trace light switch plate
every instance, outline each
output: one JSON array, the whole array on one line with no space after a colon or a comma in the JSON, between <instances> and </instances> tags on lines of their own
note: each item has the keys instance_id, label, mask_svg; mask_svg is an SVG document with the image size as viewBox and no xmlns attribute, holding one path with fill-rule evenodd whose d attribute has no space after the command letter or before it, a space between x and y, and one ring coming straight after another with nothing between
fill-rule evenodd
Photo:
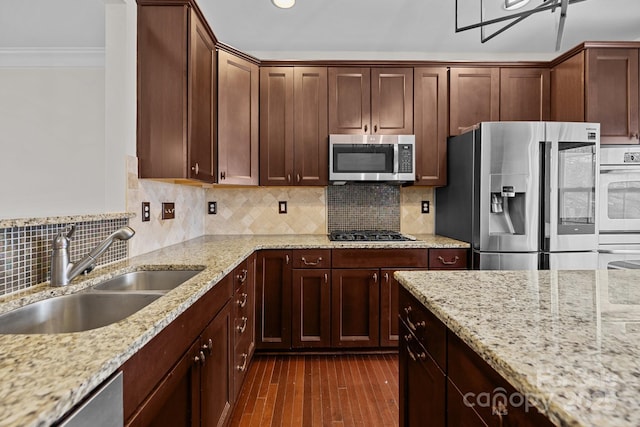
<instances>
[{"instance_id":1,"label":"light switch plate","mask_svg":"<svg viewBox=\"0 0 640 427\"><path fill-rule=\"evenodd\" d=\"M163 220L170 219L174 219L175 217L175 204L172 202L163 202L162 205L162 218Z\"/></svg>"}]
</instances>

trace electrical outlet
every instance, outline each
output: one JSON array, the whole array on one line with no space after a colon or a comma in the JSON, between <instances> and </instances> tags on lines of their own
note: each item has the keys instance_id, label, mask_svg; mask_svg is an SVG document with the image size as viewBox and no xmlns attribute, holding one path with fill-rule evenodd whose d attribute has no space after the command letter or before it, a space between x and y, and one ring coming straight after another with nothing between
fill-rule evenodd
<instances>
[{"instance_id":1,"label":"electrical outlet","mask_svg":"<svg viewBox=\"0 0 640 427\"><path fill-rule=\"evenodd\" d=\"M142 215L141 220L142 222L146 222L150 221L150 202L142 202Z\"/></svg>"},{"instance_id":2,"label":"electrical outlet","mask_svg":"<svg viewBox=\"0 0 640 427\"><path fill-rule=\"evenodd\" d=\"M174 219L175 217L175 204L172 202L163 202L162 205L162 218L163 220L170 219Z\"/></svg>"},{"instance_id":3,"label":"electrical outlet","mask_svg":"<svg viewBox=\"0 0 640 427\"><path fill-rule=\"evenodd\" d=\"M285 201L280 201L278 202L279 206L279 213L282 214L286 214L287 212L287 202Z\"/></svg>"},{"instance_id":4,"label":"electrical outlet","mask_svg":"<svg viewBox=\"0 0 640 427\"><path fill-rule=\"evenodd\" d=\"M430 209L430 202L428 201L422 201L421 204L421 212L424 214L428 214Z\"/></svg>"},{"instance_id":5,"label":"electrical outlet","mask_svg":"<svg viewBox=\"0 0 640 427\"><path fill-rule=\"evenodd\" d=\"M208 202L208 214L217 214L217 202L213 201L209 201L211 202Z\"/></svg>"}]
</instances>

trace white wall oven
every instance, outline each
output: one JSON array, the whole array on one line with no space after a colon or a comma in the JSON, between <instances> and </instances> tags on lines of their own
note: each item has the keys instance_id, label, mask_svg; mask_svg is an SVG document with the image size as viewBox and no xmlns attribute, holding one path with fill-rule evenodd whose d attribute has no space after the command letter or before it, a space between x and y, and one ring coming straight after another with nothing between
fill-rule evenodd
<instances>
[{"instance_id":1,"label":"white wall oven","mask_svg":"<svg viewBox=\"0 0 640 427\"><path fill-rule=\"evenodd\" d=\"M640 268L640 146L620 145L611 145L601 147L599 188L600 192L599 215L599 268L607 269L622 268Z\"/></svg>"}]
</instances>

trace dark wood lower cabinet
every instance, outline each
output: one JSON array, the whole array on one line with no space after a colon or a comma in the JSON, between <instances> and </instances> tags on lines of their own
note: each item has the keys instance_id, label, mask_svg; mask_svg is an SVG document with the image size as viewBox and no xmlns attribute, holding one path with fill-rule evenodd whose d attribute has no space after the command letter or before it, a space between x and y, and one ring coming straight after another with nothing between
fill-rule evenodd
<instances>
[{"instance_id":1,"label":"dark wood lower cabinet","mask_svg":"<svg viewBox=\"0 0 640 427\"><path fill-rule=\"evenodd\" d=\"M291 260L292 252L288 250L263 250L258 253L256 272L256 302L257 306L256 339L256 349L289 349L291 345L291 305L292 265Z\"/></svg>"},{"instance_id":2,"label":"dark wood lower cabinet","mask_svg":"<svg viewBox=\"0 0 640 427\"><path fill-rule=\"evenodd\" d=\"M332 326L331 347L377 347L379 343L379 304L380 278L378 269L333 269L332 274L331 310Z\"/></svg>"},{"instance_id":3,"label":"dark wood lower cabinet","mask_svg":"<svg viewBox=\"0 0 640 427\"><path fill-rule=\"evenodd\" d=\"M400 388L399 392L400 412L400 426L421 427L425 426L442 427L446 426L446 377L427 352L413 336L406 325L401 321L400 332L402 336L399 348L399 358L400 368L399 372Z\"/></svg>"},{"instance_id":4,"label":"dark wood lower cabinet","mask_svg":"<svg viewBox=\"0 0 640 427\"><path fill-rule=\"evenodd\" d=\"M399 299L400 322L399 377L400 427L411 426L434 426L465 427L487 426L496 427L549 427L553 425L548 418L531 405L503 378L405 289L401 287Z\"/></svg>"},{"instance_id":5,"label":"dark wood lower cabinet","mask_svg":"<svg viewBox=\"0 0 640 427\"><path fill-rule=\"evenodd\" d=\"M331 344L331 269L293 269L292 335L293 339L292 344L294 348L328 348Z\"/></svg>"}]
</instances>

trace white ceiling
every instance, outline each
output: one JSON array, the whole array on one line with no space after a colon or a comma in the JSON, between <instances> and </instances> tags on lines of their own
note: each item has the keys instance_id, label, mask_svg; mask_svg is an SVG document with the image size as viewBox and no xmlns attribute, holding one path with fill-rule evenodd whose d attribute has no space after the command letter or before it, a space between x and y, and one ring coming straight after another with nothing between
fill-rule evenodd
<instances>
[{"instance_id":1,"label":"white ceiling","mask_svg":"<svg viewBox=\"0 0 640 427\"><path fill-rule=\"evenodd\" d=\"M559 55L555 50L556 28L559 12L543 12L533 15L484 44L480 43L480 29L455 34L454 0L299 0L291 10L277 9L269 0L196 0L219 40L262 59L411 59L488 60L549 59ZM106 0L0 0L0 48L104 47L104 4ZM640 40L640 0L587 0L569 6L561 50L565 51L585 40ZM461 12L459 26L479 21L479 0L458 0ZM483 0L487 7L502 0ZM543 0L531 0L531 5L541 4Z\"/></svg>"}]
</instances>

